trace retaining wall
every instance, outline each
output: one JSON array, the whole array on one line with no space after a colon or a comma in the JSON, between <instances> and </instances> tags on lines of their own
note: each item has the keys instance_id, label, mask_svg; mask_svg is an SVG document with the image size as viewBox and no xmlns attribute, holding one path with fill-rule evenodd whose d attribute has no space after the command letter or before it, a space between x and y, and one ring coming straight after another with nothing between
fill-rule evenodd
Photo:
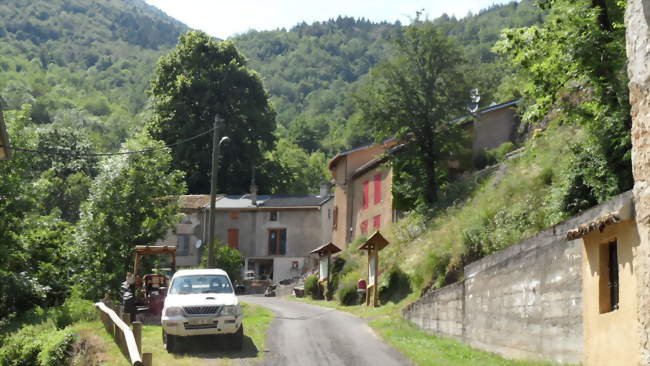
<instances>
[{"instance_id":1,"label":"retaining wall","mask_svg":"<svg viewBox=\"0 0 650 366\"><path fill-rule=\"evenodd\" d=\"M551 360L555 362L577 364L583 360L582 282L582 240L566 241L566 232L581 224L612 212L617 212L628 206L631 201L631 192L627 192L580 215L542 232L531 238L464 267L465 280L424 294L420 299L404 309L403 315L421 328L434 334L456 338L477 348L500 354L505 357L538 360Z\"/></svg>"}]
</instances>

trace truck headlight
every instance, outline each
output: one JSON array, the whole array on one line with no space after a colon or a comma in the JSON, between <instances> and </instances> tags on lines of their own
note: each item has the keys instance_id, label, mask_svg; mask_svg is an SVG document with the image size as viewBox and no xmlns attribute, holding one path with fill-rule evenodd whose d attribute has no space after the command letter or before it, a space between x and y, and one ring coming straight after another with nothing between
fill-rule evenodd
<instances>
[{"instance_id":1,"label":"truck headlight","mask_svg":"<svg viewBox=\"0 0 650 366\"><path fill-rule=\"evenodd\" d=\"M170 317L179 316L183 315L183 312L181 308L179 307L168 307L165 311L165 316Z\"/></svg>"},{"instance_id":2,"label":"truck headlight","mask_svg":"<svg viewBox=\"0 0 650 366\"><path fill-rule=\"evenodd\" d=\"M231 316L238 316L242 314L242 310L240 305L225 305L222 310L220 314L220 315Z\"/></svg>"}]
</instances>

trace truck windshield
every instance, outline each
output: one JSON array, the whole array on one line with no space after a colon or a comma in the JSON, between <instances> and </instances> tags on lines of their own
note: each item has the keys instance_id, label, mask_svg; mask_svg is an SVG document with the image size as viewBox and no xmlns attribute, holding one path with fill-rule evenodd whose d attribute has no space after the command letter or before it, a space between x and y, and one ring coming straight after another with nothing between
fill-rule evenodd
<instances>
[{"instance_id":1,"label":"truck windshield","mask_svg":"<svg viewBox=\"0 0 650 366\"><path fill-rule=\"evenodd\" d=\"M189 275L174 278L169 293L172 294L187 294L210 293L233 293L233 289L227 276L221 275Z\"/></svg>"}]
</instances>

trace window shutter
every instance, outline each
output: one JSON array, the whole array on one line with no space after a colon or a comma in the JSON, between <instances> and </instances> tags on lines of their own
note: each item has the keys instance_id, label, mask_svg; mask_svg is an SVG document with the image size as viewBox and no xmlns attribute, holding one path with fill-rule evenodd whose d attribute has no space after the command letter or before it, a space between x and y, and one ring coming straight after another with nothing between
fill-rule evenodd
<instances>
[{"instance_id":1,"label":"window shutter","mask_svg":"<svg viewBox=\"0 0 650 366\"><path fill-rule=\"evenodd\" d=\"M368 208L369 194L369 181L367 180L363 182L363 194L362 199L363 199L362 203L363 205L363 209L367 209Z\"/></svg>"},{"instance_id":2,"label":"window shutter","mask_svg":"<svg viewBox=\"0 0 650 366\"><path fill-rule=\"evenodd\" d=\"M374 176L374 204L378 204L381 203L382 192L381 191L381 173L379 173Z\"/></svg>"},{"instance_id":3,"label":"window shutter","mask_svg":"<svg viewBox=\"0 0 650 366\"><path fill-rule=\"evenodd\" d=\"M373 229L379 229L381 224L381 215L377 215L373 217Z\"/></svg>"},{"instance_id":4,"label":"window shutter","mask_svg":"<svg viewBox=\"0 0 650 366\"><path fill-rule=\"evenodd\" d=\"M360 224L361 233L364 234L366 234L368 231L368 222L369 221L365 220Z\"/></svg>"}]
</instances>

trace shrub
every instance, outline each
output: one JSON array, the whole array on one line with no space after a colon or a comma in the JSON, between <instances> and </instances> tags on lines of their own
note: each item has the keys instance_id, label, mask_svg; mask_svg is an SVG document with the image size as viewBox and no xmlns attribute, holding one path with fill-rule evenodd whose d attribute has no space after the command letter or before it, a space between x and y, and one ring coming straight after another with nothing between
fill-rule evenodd
<instances>
[{"instance_id":1,"label":"shrub","mask_svg":"<svg viewBox=\"0 0 650 366\"><path fill-rule=\"evenodd\" d=\"M323 300L323 290L321 285L319 284L318 279L319 279L318 275L309 275L306 279L304 286L304 290L306 295L310 296L313 300Z\"/></svg>"},{"instance_id":2,"label":"shrub","mask_svg":"<svg viewBox=\"0 0 650 366\"><path fill-rule=\"evenodd\" d=\"M215 267L225 270L232 281L239 280L241 277L242 264L244 259L240 252L236 249L231 248L222 243L217 239L215 239L214 248L213 246L214 253ZM201 261L201 268L207 268L208 249L202 252Z\"/></svg>"},{"instance_id":3,"label":"shrub","mask_svg":"<svg viewBox=\"0 0 650 366\"><path fill-rule=\"evenodd\" d=\"M397 266L393 266L381 279L387 281L379 287L379 298L382 304L386 304L390 301L397 303L408 296L412 291L410 280L409 276Z\"/></svg>"},{"instance_id":4,"label":"shrub","mask_svg":"<svg viewBox=\"0 0 650 366\"><path fill-rule=\"evenodd\" d=\"M76 338L70 331L59 331L48 335L49 336L42 339L42 348L38 355L38 364L44 366L65 366L69 357L71 356L71 351Z\"/></svg>"},{"instance_id":5,"label":"shrub","mask_svg":"<svg viewBox=\"0 0 650 366\"><path fill-rule=\"evenodd\" d=\"M27 326L8 337L2 348L0 348L0 366L64 366L71 353L72 347L75 341L74 335L69 330L57 330L52 327L51 323L44 323L37 326Z\"/></svg>"},{"instance_id":6,"label":"shrub","mask_svg":"<svg viewBox=\"0 0 650 366\"><path fill-rule=\"evenodd\" d=\"M337 292L337 297L340 304L346 306L357 305L359 302L359 295L357 291L357 283L354 281L349 281L342 284L339 288Z\"/></svg>"}]
</instances>

